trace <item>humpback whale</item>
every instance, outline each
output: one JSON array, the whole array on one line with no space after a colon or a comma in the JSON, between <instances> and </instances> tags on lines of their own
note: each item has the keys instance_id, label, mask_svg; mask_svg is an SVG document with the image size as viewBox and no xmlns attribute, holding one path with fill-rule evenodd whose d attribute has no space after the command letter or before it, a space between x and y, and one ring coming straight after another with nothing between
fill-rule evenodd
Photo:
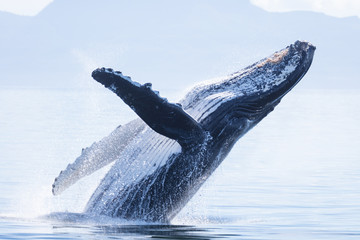
<instances>
[{"instance_id":1,"label":"humpback whale","mask_svg":"<svg viewBox=\"0 0 360 240\"><path fill-rule=\"evenodd\" d=\"M115 162L103 179L89 200L84 213L104 215L132 220L141 220L151 222L168 222L173 219L226 157L236 142L240 138L272 111L282 98L286 94L300 81L311 65L315 49L312 44L302 41L297 42L231 75L197 85L178 103L171 103L154 91L150 83L141 84L131 80L131 78L109 68L100 68L93 71L92 77L117 95L140 117L117 128L107 137L83 150L81 155L56 178L52 190L54 195L58 195L81 178L112 162Z\"/></svg>"}]
</instances>

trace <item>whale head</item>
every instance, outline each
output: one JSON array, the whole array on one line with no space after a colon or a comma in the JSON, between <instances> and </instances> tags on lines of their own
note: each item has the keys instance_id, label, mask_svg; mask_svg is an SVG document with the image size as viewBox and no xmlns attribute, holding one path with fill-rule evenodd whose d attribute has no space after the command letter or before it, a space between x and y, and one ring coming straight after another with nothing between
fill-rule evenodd
<instances>
[{"instance_id":1,"label":"whale head","mask_svg":"<svg viewBox=\"0 0 360 240\"><path fill-rule=\"evenodd\" d=\"M260 121L269 113L273 110L285 94L289 92L301 79L305 74L311 65L315 49L313 45L307 42L297 41L295 43L248 67L227 77L210 82L204 83L195 87L185 98L181 103L186 111L198 121L202 124L203 128L208 131L215 140L220 140L219 144L228 144L230 148L237 140Z\"/></svg>"}]
</instances>

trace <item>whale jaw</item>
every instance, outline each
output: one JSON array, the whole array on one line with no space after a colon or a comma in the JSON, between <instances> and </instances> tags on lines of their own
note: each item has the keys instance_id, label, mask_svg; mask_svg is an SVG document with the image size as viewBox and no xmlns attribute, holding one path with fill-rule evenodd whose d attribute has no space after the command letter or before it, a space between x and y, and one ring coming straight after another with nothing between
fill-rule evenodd
<instances>
[{"instance_id":1,"label":"whale jaw","mask_svg":"<svg viewBox=\"0 0 360 240\"><path fill-rule=\"evenodd\" d=\"M229 146L234 145L229 143L232 138L234 143L249 130L253 127L272 111L281 100L302 78L306 73L310 67L313 59L315 48L311 43L298 41L293 44L269 56L242 70L222 79L198 85L186 96L182 103L189 113L199 117L197 119L206 130L210 132L212 137L222 139L220 142L226 141Z\"/></svg>"}]
</instances>

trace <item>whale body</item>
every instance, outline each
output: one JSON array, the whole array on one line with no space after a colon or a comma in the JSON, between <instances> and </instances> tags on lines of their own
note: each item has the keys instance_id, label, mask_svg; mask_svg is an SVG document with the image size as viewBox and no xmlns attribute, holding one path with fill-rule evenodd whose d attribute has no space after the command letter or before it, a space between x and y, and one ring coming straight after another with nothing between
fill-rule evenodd
<instances>
[{"instance_id":1,"label":"whale body","mask_svg":"<svg viewBox=\"0 0 360 240\"><path fill-rule=\"evenodd\" d=\"M241 137L272 111L282 98L287 93L296 85L308 70L312 62L315 47L308 42L296 41L295 43L240 71L219 79L202 83L196 86L178 103L174 104L159 96L158 92L152 90L150 83L140 84L119 72L106 68L96 69L92 74L93 78L115 93L136 112L139 118L117 128L107 137L83 150L82 154L57 177L53 185L53 194L57 195L81 178L114 161L114 165L105 176L89 200L85 209L85 213L98 214L134 220L140 220L152 222L169 222L180 211L225 158L236 142Z\"/></svg>"}]
</instances>

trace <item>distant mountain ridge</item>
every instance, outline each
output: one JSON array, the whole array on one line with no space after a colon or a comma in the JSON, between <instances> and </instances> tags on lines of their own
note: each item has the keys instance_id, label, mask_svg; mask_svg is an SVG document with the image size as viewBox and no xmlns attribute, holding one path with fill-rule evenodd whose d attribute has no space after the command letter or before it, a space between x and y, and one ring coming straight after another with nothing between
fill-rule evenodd
<instances>
[{"instance_id":1,"label":"distant mountain ridge","mask_svg":"<svg viewBox=\"0 0 360 240\"><path fill-rule=\"evenodd\" d=\"M299 39L311 41L317 48L313 65L307 76L307 80L300 83L303 88L360 88L357 70L359 65L360 19L355 17L340 19L313 12L269 13L254 6L247 1L230 0L224 1L209 0L189 1L167 1L163 0L147 1L125 1L109 0L105 1L83 0L56 0L35 17L24 17L0 12L1 46L0 68L1 72L0 86L13 87L78 88L92 88L95 84L90 77L92 68L103 66L116 68L140 82L153 82L157 89L171 85L175 89L181 89L196 82L230 73L240 69Z\"/></svg>"}]
</instances>

